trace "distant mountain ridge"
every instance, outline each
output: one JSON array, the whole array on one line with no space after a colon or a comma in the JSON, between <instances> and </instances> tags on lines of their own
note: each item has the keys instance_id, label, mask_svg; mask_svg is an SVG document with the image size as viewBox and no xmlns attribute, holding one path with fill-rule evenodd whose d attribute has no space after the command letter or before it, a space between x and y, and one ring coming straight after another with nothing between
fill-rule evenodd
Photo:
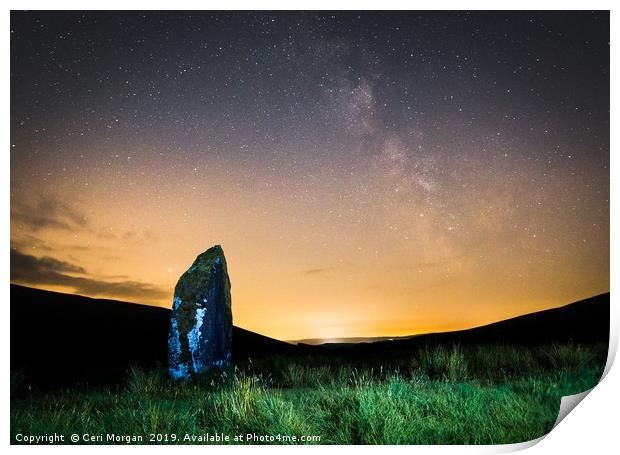
<instances>
[{"instance_id":1,"label":"distant mountain ridge","mask_svg":"<svg viewBox=\"0 0 620 455\"><path fill-rule=\"evenodd\" d=\"M11 370L25 371L39 382L58 386L76 380L92 383L115 383L124 376L129 365L151 366L167 364L167 339L170 316L170 309L104 299L94 299L81 296L41 290L11 284L10 321L10 336ZM403 355L412 348L427 343L507 343L530 344L567 341L582 342L601 342L609 340L609 292L561 307L530 314L468 330L379 340L369 343L329 343L316 346L300 343L295 345L277 340L237 327L233 327L233 361L272 355L295 356L310 354L318 355L393 356Z\"/></svg>"},{"instance_id":2,"label":"distant mountain ridge","mask_svg":"<svg viewBox=\"0 0 620 455\"><path fill-rule=\"evenodd\" d=\"M395 351L402 352L417 346L428 344L474 344L497 343L528 345L559 342L590 343L605 343L609 342L610 324L610 293L606 293L559 307L532 313L474 328L452 332L434 333L389 340L382 340L370 343L347 344L343 343L328 343L317 346L330 351L346 351L360 355L368 355Z\"/></svg>"},{"instance_id":3,"label":"distant mountain ridge","mask_svg":"<svg viewBox=\"0 0 620 455\"><path fill-rule=\"evenodd\" d=\"M431 339L451 341L467 342L482 341L501 341L505 340L522 343L549 341L594 341L608 339L609 335L609 315L610 293L604 293L599 295L554 308L537 311L473 328L446 332L435 332L424 334L398 336L341 338L328 341L319 339L296 340L292 342L328 347L342 346L362 343L367 344L383 343L388 344L417 343ZM545 333L540 333L538 329L544 329Z\"/></svg>"},{"instance_id":4,"label":"distant mountain ridge","mask_svg":"<svg viewBox=\"0 0 620 455\"><path fill-rule=\"evenodd\" d=\"M327 344L347 344L368 343L372 343L382 341L391 341L408 339L420 335L407 335L403 336L392 336L370 337L346 337L324 338L313 338L294 340L286 340L287 342L295 344L314 345L319 346Z\"/></svg>"}]
</instances>

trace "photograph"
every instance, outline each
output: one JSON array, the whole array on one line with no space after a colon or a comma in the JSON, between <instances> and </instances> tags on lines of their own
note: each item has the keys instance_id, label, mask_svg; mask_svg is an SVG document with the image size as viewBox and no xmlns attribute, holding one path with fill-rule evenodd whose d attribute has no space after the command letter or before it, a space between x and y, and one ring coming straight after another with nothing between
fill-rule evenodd
<instances>
[{"instance_id":1,"label":"photograph","mask_svg":"<svg viewBox=\"0 0 620 455\"><path fill-rule=\"evenodd\" d=\"M561 421L563 399L595 388L611 364L617 343L610 325L610 10L14 10L10 13L10 177L10 283L6 283L10 363L10 445L508 445L541 440Z\"/></svg>"}]
</instances>

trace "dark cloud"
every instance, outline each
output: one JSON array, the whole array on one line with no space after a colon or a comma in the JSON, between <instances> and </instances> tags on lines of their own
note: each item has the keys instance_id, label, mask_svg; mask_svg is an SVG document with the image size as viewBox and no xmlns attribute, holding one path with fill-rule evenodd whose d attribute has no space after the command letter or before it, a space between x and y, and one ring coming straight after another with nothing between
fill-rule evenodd
<instances>
[{"instance_id":1,"label":"dark cloud","mask_svg":"<svg viewBox=\"0 0 620 455\"><path fill-rule=\"evenodd\" d=\"M38 201L31 205L21 203L12 205L11 210L11 219L35 232L44 229L71 230L78 228L86 228L89 223L86 217L81 213L58 199L47 195L39 197Z\"/></svg>"},{"instance_id":2,"label":"dark cloud","mask_svg":"<svg viewBox=\"0 0 620 455\"><path fill-rule=\"evenodd\" d=\"M11 238L11 249L26 249L30 248L45 252L51 252L55 249L37 237L26 233L20 232L19 235L19 239Z\"/></svg>"},{"instance_id":3,"label":"dark cloud","mask_svg":"<svg viewBox=\"0 0 620 455\"><path fill-rule=\"evenodd\" d=\"M86 272L83 268L67 262L58 260L48 256L38 258L34 256L22 253L16 249L11 249L11 273L13 270L20 271L52 271L58 273L70 273L85 274Z\"/></svg>"},{"instance_id":4,"label":"dark cloud","mask_svg":"<svg viewBox=\"0 0 620 455\"><path fill-rule=\"evenodd\" d=\"M313 268L302 271L302 274L311 275L321 274L329 271L330 269L331 271L331 267L328 267L324 268Z\"/></svg>"},{"instance_id":5,"label":"dark cloud","mask_svg":"<svg viewBox=\"0 0 620 455\"><path fill-rule=\"evenodd\" d=\"M37 238L25 232L29 231L36 234L45 229L74 231L78 230L90 232L102 240L113 241L121 241L124 245L139 246L157 241L157 235L150 229L138 230L126 230L116 233L109 227L97 227L84 214L55 197L48 195L41 195L35 203L13 202L11 208L11 220L14 225L14 230L19 232L22 237L27 236L30 243L41 242ZM91 249L91 247L69 246L67 247L76 250L80 248Z\"/></svg>"},{"instance_id":6,"label":"dark cloud","mask_svg":"<svg viewBox=\"0 0 620 455\"><path fill-rule=\"evenodd\" d=\"M38 286L39 285L56 285L72 287L76 293L94 296L105 295L148 301L160 299L167 294L164 290L150 284L131 280L119 281L110 281L83 276L74 275L86 275L85 268L49 257L38 258L21 252L13 248L11 252L11 281Z\"/></svg>"}]
</instances>

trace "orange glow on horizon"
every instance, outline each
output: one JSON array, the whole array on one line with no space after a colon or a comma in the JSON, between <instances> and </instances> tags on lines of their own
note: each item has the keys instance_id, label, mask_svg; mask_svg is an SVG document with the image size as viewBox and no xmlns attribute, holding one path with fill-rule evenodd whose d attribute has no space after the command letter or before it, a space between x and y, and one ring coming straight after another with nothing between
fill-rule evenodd
<instances>
[{"instance_id":1,"label":"orange glow on horizon","mask_svg":"<svg viewBox=\"0 0 620 455\"><path fill-rule=\"evenodd\" d=\"M77 197L74 207L90 220L82 230L41 230L34 239L17 219L12 219L12 242L25 254L79 264L92 279L114 282L147 283L156 290L149 296L85 292L70 286L13 280L22 284L101 298L108 298L171 307L174 284L199 253L216 243L222 244L227 258L232 288L234 324L282 340L316 338L398 336L463 329L542 309L559 306L609 290L608 234L605 223L584 242L579 232L571 233L571 213L553 210L536 216L535 225L544 226L535 237L512 226L511 194L492 194L484 189L462 199L467 207L460 230L437 229L443 222L431 212L411 217L412 207L366 202L363 222L357 223L359 214L333 195L335 188L315 188L283 181L279 190L289 198L308 188L317 197L292 206L272 188L258 186L249 175L238 175L234 180L241 183L218 199L207 196L223 183L216 173L168 186L170 197L155 201L142 197L155 191L156 179L146 180L121 199L98 188L115 181L114 175L102 175ZM19 204L35 206L38 197L24 189ZM505 212L479 218L489 204L505 207ZM202 196L184 200L178 196L198 185ZM583 211L595 213L584 200ZM550 193L545 196L551 201L556 196Z\"/></svg>"}]
</instances>

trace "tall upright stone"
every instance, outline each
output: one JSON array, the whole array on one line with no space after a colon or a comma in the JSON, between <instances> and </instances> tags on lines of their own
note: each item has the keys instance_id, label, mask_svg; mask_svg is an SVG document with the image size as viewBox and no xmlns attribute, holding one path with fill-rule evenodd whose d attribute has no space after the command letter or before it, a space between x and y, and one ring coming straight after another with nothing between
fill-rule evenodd
<instances>
[{"instance_id":1,"label":"tall upright stone","mask_svg":"<svg viewBox=\"0 0 620 455\"><path fill-rule=\"evenodd\" d=\"M180 278L175 287L168 342L169 354L169 373L175 380L205 373L213 367L222 367L230 363L232 346L232 319L230 285L225 257L221 246L216 245L199 255L191 266Z\"/></svg>"}]
</instances>

